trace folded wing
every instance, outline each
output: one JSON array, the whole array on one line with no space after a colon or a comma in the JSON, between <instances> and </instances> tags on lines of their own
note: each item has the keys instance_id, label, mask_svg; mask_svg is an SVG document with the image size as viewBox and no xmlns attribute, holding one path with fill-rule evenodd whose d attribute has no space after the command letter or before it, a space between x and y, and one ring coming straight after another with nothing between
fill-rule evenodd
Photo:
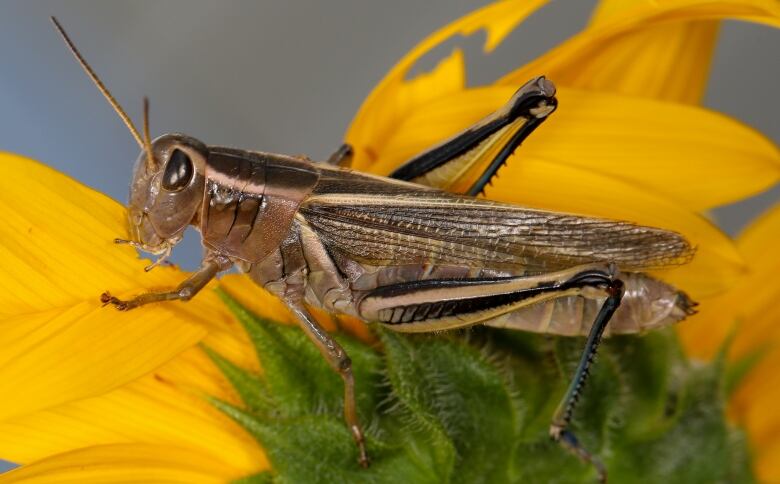
<instances>
[{"instance_id":1,"label":"folded wing","mask_svg":"<svg viewBox=\"0 0 780 484\"><path fill-rule=\"evenodd\" d=\"M301 207L300 212L321 237L329 249L364 263L380 265L428 263L464 265L473 267L518 270L533 273L560 269L593 262L613 262L623 271L639 271L687 263L693 255L693 249L683 236L675 232L623 222L525 208L507 204L423 190L416 193L395 193L391 196L367 193L355 194L342 193L315 195Z\"/></svg>"}]
</instances>

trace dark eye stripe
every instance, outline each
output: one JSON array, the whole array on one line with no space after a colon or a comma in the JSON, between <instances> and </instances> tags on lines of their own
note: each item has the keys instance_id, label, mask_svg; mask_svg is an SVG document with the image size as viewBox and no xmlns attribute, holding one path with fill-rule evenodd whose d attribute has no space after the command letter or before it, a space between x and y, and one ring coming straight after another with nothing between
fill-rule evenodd
<instances>
[{"instance_id":1,"label":"dark eye stripe","mask_svg":"<svg viewBox=\"0 0 780 484\"><path fill-rule=\"evenodd\" d=\"M194 173L193 163L187 154L180 150L176 149L173 152L165 168L162 180L162 186L165 190L172 191L177 191L182 189L188 185L192 178Z\"/></svg>"}]
</instances>

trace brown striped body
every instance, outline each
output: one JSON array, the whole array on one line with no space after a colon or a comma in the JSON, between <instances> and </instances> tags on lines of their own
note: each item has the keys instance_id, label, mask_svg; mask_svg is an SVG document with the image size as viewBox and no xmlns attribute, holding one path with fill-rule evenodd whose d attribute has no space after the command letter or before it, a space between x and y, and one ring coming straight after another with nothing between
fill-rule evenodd
<instances>
[{"instance_id":1,"label":"brown striped body","mask_svg":"<svg viewBox=\"0 0 780 484\"><path fill-rule=\"evenodd\" d=\"M417 227L435 243L422 246L401 224L399 230L410 245L403 250L388 242L386 230L353 231L355 237L340 236L336 229L347 230L337 216L322 218L322 204L337 204L340 210L353 213L369 202L373 203L363 224L369 228L398 205L408 210L408 199L436 198L439 203L460 204L470 213L482 215L488 209L519 211L516 207L456 196L415 185L314 164L301 159L265 153L249 153L210 147L206 171L205 191L199 225L206 248L226 255L259 284L283 298L301 297L314 306L384 324L397 331L424 332L480 324L571 336L587 334L605 295L595 291L575 288L563 293L497 298L482 304L487 308L459 313L456 301L467 297L457 291L438 291L435 303L410 304L401 298L393 306L375 312L364 303L378 289L418 281L482 280L515 278L519 281L550 279L556 271L569 276L595 263L604 268L617 261L619 269L632 269L640 256L626 252L610 258L607 250L601 258L562 246L560 255L539 259L532 249L521 255L501 248L520 232L505 230L488 243L474 246L459 241L467 231L484 228L463 226L455 238L447 222L463 224L456 216L437 224ZM688 315L691 302L673 287L637 271L618 274L626 283L624 302L613 318L607 333L633 333L673 323ZM640 241L664 236L666 232L620 223L625 231L614 231L614 222L525 209L522 219L528 228L527 242L535 240L532 230L542 231L548 239L562 219L576 218L577 223L559 225L558 234L598 250L599 235L588 241L587 235L601 224L610 235L608 242L614 245L617 240ZM664 245L657 245L654 256L660 266L671 252L679 256L679 250L662 250ZM434 216L430 209L421 208L419 217ZM678 244L679 240L665 240L666 247ZM498 297L502 293L491 287L488 292ZM385 203L374 203L377 192ZM405 228L410 232L413 221L409 219ZM495 232L501 223L486 230ZM645 265L650 258L645 255L641 259ZM512 294L512 287L502 290Z\"/></svg>"},{"instance_id":2,"label":"brown striped body","mask_svg":"<svg viewBox=\"0 0 780 484\"><path fill-rule=\"evenodd\" d=\"M141 171L134 184L147 189L134 191L130 213L136 236L150 248L174 246L189 223L199 228L209 257L240 268L259 284L287 301L302 300L330 311L345 313L401 331L422 332L483 324L564 335L586 335L606 294L589 287L563 287L577 273L593 269L624 279L627 292L607 331L613 333L632 333L676 322L690 313L691 301L674 288L643 273L647 269L687 262L693 253L685 240L676 233L628 223L531 209L447 193L424 186L318 164L295 157L206 146L181 135L169 135L154 141L160 159L171 158L176 151L186 151L195 166L195 174L187 186L168 191L161 188L159 177L174 176L166 173L150 178Z\"/></svg>"}]
</instances>

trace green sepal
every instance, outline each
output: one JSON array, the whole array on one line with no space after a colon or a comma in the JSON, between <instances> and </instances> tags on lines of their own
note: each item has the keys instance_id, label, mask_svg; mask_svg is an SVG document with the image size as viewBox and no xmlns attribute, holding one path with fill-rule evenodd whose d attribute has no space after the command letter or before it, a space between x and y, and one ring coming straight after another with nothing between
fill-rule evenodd
<instances>
[{"instance_id":1,"label":"green sepal","mask_svg":"<svg viewBox=\"0 0 780 484\"><path fill-rule=\"evenodd\" d=\"M234 364L207 346L202 344L201 347L215 364L222 374L226 377L241 399L247 406L247 410L255 414L267 414L275 408L275 406L272 395L269 392L265 380L254 374Z\"/></svg>"}]
</instances>

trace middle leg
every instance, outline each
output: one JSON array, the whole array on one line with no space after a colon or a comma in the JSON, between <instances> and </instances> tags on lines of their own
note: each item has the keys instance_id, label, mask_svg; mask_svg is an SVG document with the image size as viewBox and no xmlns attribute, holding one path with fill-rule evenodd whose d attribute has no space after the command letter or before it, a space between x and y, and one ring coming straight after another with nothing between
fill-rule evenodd
<instances>
[{"instance_id":1,"label":"middle leg","mask_svg":"<svg viewBox=\"0 0 780 484\"><path fill-rule=\"evenodd\" d=\"M359 463L363 468L368 467L369 461L365 447L365 440L363 431L358 417L355 396L355 388L351 359L341 345L314 319L306 308L299 302L285 301L295 315L300 327L308 337L315 345L331 367L335 371L342 377L344 384L344 417L359 451Z\"/></svg>"}]
</instances>

